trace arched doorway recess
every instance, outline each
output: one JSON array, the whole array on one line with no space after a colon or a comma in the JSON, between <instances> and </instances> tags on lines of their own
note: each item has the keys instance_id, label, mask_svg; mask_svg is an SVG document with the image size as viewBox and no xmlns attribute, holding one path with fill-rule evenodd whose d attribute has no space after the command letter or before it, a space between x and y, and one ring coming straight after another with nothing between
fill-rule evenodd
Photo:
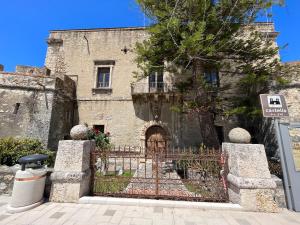
<instances>
[{"instance_id":1,"label":"arched doorway recess","mask_svg":"<svg viewBox=\"0 0 300 225\"><path fill-rule=\"evenodd\" d=\"M157 154L162 155L166 154L167 149L167 145L168 137L167 133L161 126L155 125L148 128L145 135L146 155L153 154Z\"/></svg>"}]
</instances>

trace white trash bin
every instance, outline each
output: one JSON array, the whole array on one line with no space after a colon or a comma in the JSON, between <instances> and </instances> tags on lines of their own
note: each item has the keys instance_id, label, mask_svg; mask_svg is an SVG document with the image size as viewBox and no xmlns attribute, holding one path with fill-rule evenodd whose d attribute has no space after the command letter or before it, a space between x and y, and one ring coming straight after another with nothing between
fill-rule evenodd
<instances>
[{"instance_id":1,"label":"white trash bin","mask_svg":"<svg viewBox=\"0 0 300 225\"><path fill-rule=\"evenodd\" d=\"M40 162L47 159L49 157L45 155L29 155L31 156L22 157L19 161L22 165L22 170L18 170L15 177L11 201L7 208L8 212L13 213L22 212L33 208L43 203L43 195L45 187L46 175L47 172L46 169L40 166L40 168L36 169L29 168L25 170L25 164L29 163L33 163Z\"/></svg>"}]
</instances>

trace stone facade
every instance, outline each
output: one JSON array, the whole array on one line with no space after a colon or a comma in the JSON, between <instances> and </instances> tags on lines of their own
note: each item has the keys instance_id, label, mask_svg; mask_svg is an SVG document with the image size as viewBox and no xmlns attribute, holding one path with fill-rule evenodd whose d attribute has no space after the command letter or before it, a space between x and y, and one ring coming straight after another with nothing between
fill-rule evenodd
<instances>
[{"instance_id":1,"label":"stone facade","mask_svg":"<svg viewBox=\"0 0 300 225\"><path fill-rule=\"evenodd\" d=\"M158 96L159 100L156 106L161 111L160 118L156 120L153 113L153 107L151 101L146 97L147 91L145 93L145 99L134 99L131 90L131 83L134 82L133 73L138 68L134 62L135 54L132 52L136 42L140 42L147 38L144 28L125 28L119 29L114 29L77 30L57 31L51 31L48 41L48 49L45 65L53 71L60 70L61 66L65 66L63 71L77 82L77 95L79 119L79 123L86 123L91 127L94 125L103 125L105 132L110 132L112 143L119 145L130 145L139 146L144 144L145 137L141 137L144 126L150 122L154 124L165 123L172 141L176 145L198 145L202 142L199 139L199 127L195 121L185 116L180 116L169 109L176 100L174 96L170 96L168 99L163 96ZM96 88L96 76L98 64L112 64L111 81L111 86L108 88ZM148 80L139 81L143 88L147 89L147 85ZM163 80L168 81L167 74ZM125 54L124 49L129 49ZM156 96L147 96L151 98Z\"/></svg>"},{"instance_id":2,"label":"stone facade","mask_svg":"<svg viewBox=\"0 0 300 225\"><path fill-rule=\"evenodd\" d=\"M76 120L74 112L76 111L75 92L75 88L74 81L66 76L59 78L38 74L46 69L32 69L32 72L28 73L24 70L29 69L28 67L22 69L22 73L19 72L13 73L0 72L0 137L13 136L39 138L47 148L53 149L57 148L58 141L69 135L70 130Z\"/></svg>"},{"instance_id":3,"label":"stone facade","mask_svg":"<svg viewBox=\"0 0 300 225\"><path fill-rule=\"evenodd\" d=\"M198 146L202 142L200 132L201 126L196 118L174 112L170 108L179 102L179 98L174 91L174 75L167 73L163 74L163 86L159 94L151 93L148 79L137 80L133 78L133 72L137 71L137 66L134 60L136 56L134 50L136 42L141 42L147 38L147 34L144 28L110 28L106 29L70 30L51 30L48 40L48 49L45 64L52 72L51 76L57 76L57 74L67 74L77 83L77 94L79 123L87 123L91 128L95 125L110 133L112 142L116 145L128 145L141 146L145 145L145 136L144 127L148 124L164 124L166 133L169 137L169 142L174 146ZM220 135L222 140L227 140L228 131L236 125L235 121L231 121L219 114L215 124L221 129ZM106 67L110 72L110 78L105 88L97 86L97 73L101 67ZM269 23L260 23L255 25L259 31L268 33L270 38L274 38L274 44L276 35L273 24ZM232 84L232 78L229 80L225 72L220 71L219 75L221 87ZM237 93L233 85L230 91L221 94L228 99Z\"/></svg>"}]
</instances>

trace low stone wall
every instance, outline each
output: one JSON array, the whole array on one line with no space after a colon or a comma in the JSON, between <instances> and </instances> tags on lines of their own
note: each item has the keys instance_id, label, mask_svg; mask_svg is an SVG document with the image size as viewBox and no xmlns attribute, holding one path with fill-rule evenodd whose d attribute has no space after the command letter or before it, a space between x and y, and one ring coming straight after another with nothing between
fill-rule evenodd
<instances>
[{"instance_id":1,"label":"low stone wall","mask_svg":"<svg viewBox=\"0 0 300 225\"><path fill-rule=\"evenodd\" d=\"M274 180L276 184L276 188L274 194L274 199L278 206L278 207L282 208L286 208L287 207L286 205L286 201L284 189L282 180L275 175L271 175L273 180Z\"/></svg>"},{"instance_id":2,"label":"low stone wall","mask_svg":"<svg viewBox=\"0 0 300 225\"><path fill-rule=\"evenodd\" d=\"M7 195L11 195L12 193L14 181L15 173L16 175L17 170L21 169L21 167L20 165L16 165L11 167L9 167L5 165L1 165L0 168L0 195L4 195L3 194ZM50 195L51 185L52 183L50 177L51 174L53 170L52 168L48 168L47 171L46 185L44 195L47 199Z\"/></svg>"},{"instance_id":3,"label":"low stone wall","mask_svg":"<svg viewBox=\"0 0 300 225\"><path fill-rule=\"evenodd\" d=\"M14 179L16 171L20 168L18 165L11 167L10 167L3 165L4 166L0 166L0 195L5 194L11 195L13 187Z\"/></svg>"}]
</instances>

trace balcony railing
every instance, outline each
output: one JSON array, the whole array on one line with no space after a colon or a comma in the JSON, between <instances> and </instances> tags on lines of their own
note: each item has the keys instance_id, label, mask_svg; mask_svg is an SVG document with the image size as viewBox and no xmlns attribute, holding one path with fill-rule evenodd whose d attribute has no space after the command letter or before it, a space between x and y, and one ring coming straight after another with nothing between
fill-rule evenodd
<instances>
[{"instance_id":1,"label":"balcony railing","mask_svg":"<svg viewBox=\"0 0 300 225\"><path fill-rule=\"evenodd\" d=\"M131 93L134 94L139 94L156 93L166 93L174 91L174 87L170 84L162 82L151 82L149 83L138 83L132 84L131 89Z\"/></svg>"},{"instance_id":2,"label":"balcony railing","mask_svg":"<svg viewBox=\"0 0 300 225\"><path fill-rule=\"evenodd\" d=\"M97 88L109 88L109 82L98 82L97 84Z\"/></svg>"}]
</instances>

